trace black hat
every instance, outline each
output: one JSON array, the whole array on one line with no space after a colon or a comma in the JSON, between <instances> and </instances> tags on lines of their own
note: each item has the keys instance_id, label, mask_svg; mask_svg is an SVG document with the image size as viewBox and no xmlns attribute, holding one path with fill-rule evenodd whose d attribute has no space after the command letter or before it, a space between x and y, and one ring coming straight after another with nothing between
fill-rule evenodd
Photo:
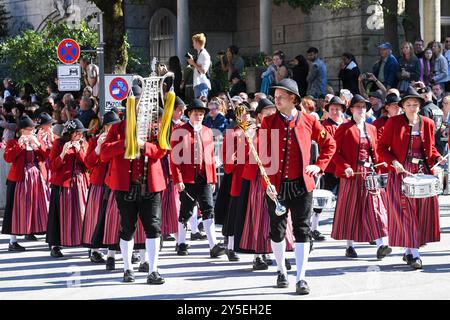
<instances>
[{"instance_id":1,"label":"black hat","mask_svg":"<svg viewBox=\"0 0 450 320\"><path fill-rule=\"evenodd\" d=\"M425 101L422 97L414 88L410 86L404 94L402 98L399 103L399 107L403 107L403 103L408 99L411 98L415 98L419 100L421 104L421 108L425 103Z\"/></svg>"},{"instance_id":2,"label":"black hat","mask_svg":"<svg viewBox=\"0 0 450 320\"><path fill-rule=\"evenodd\" d=\"M181 106L185 107L186 105L184 101L178 96L177 95L175 102L175 107L180 106Z\"/></svg>"},{"instance_id":3,"label":"black hat","mask_svg":"<svg viewBox=\"0 0 450 320\"><path fill-rule=\"evenodd\" d=\"M33 122L29 116L25 115L21 117L19 124L19 131L20 129L29 128L34 128L36 127L36 123Z\"/></svg>"},{"instance_id":4,"label":"black hat","mask_svg":"<svg viewBox=\"0 0 450 320\"><path fill-rule=\"evenodd\" d=\"M385 105L396 104L398 104L399 103L401 99L395 93L391 93L387 95L385 101Z\"/></svg>"},{"instance_id":5,"label":"black hat","mask_svg":"<svg viewBox=\"0 0 450 320\"><path fill-rule=\"evenodd\" d=\"M346 115L347 114L351 116L352 114L350 109L356 104L360 102L365 102L366 104L366 111L368 111L371 109L371 105L370 102L360 95L359 94L355 94L352 99L349 107L346 111Z\"/></svg>"},{"instance_id":6,"label":"black hat","mask_svg":"<svg viewBox=\"0 0 450 320\"><path fill-rule=\"evenodd\" d=\"M298 87L297 82L291 79L283 79L275 85L270 88L273 89L283 89L289 92L294 94L298 97L301 98Z\"/></svg>"},{"instance_id":7,"label":"black hat","mask_svg":"<svg viewBox=\"0 0 450 320\"><path fill-rule=\"evenodd\" d=\"M110 111L106 113L105 113L103 117L103 125L112 125L121 121L117 113L113 112L114 111Z\"/></svg>"},{"instance_id":8,"label":"black hat","mask_svg":"<svg viewBox=\"0 0 450 320\"><path fill-rule=\"evenodd\" d=\"M250 103L247 102L247 101L243 101L240 103L238 104L241 105L245 107L246 111L247 111L251 110L251 106Z\"/></svg>"},{"instance_id":9,"label":"black hat","mask_svg":"<svg viewBox=\"0 0 450 320\"><path fill-rule=\"evenodd\" d=\"M432 90L429 86L425 86L427 87L424 87L417 89L417 93L420 94L428 93L432 91Z\"/></svg>"},{"instance_id":10,"label":"black hat","mask_svg":"<svg viewBox=\"0 0 450 320\"><path fill-rule=\"evenodd\" d=\"M344 102L337 96L333 96L328 103L324 107L327 112L329 111L329 106L334 104L335 105L341 105L344 111L346 110L346 106Z\"/></svg>"},{"instance_id":11,"label":"black hat","mask_svg":"<svg viewBox=\"0 0 450 320\"><path fill-rule=\"evenodd\" d=\"M39 114L37 121L38 127L55 123L56 122L48 113L44 112L43 112Z\"/></svg>"},{"instance_id":12,"label":"black hat","mask_svg":"<svg viewBox=\"0 0 450 320\"><path fill-rule=\"evenodd\" d=\"M72 119L74 120L70 120L63 124L63 134L68 133L72 133L76 131L80 132L84 132L88 131L83 125L81 121L78 119Z\"/></svg>"},{"instance_id":13,"label":"black hat","mask_svg":"<svg viewBox=\"0 0 450 320\"><path fill-rule=\"evenodd\" d=\"M263 109L270 108L274 108L276 107L273 102L266 98L259 100L258 107L256 109L256 114L257 114L261 113Z\"/></svg>"},{"instance_id":14,"label":"black hat","mask_svg":"<svg viewBox=\"0 0 450 320\"><path fill-rule=\"evenodd\" d=\"M185 115L188 116L189 112L193 110L203 110L205 111L205 115L209 112L209 108L207 108L203 102L204 101L202 101L198 99L194 99L192 103L189 105L185 111Z\"/></svg>"},{"instance_id":15,"label":"black hat","mask_svg":"<svg viewBox=\"0 0 450 320\"><path fill-rule=\"evenodd\" d=\"M377 92L379 91L376 91L369 93L369 97L373 97L377 98L382 101L383 101L383 97L382 97L381 93Z\"/></svg>"},{"instance_id":16,"label":"black hat","mask_svg":"<svg viewBox=\"0 0 450 320\"><path fill-rule=\"evenodd\" d=\"M140 97L142 93L142 88L140 86L136 85L135 84L132 88L133 95L136 97Z\"/></svg>"}]
</instances>

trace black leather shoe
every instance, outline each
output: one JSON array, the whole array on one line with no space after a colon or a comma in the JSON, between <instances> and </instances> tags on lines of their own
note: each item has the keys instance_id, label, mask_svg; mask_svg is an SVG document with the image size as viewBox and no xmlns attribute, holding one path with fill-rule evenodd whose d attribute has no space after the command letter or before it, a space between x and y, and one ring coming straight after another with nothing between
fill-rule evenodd
<instances>
[{"instance_id":1,"label":"black leather shoe","mask_svg":"<svg viewBox=\"0 0 450 320\"><path fill-rule=\"evenodd\" d=\"M300 280L296 285L296 293L299 295L308 295L310 293L310 289L306 281L302 280Z\"/></svg>"},{"instance_id":2,"label":"black leather shoe","mask_svg":"<svg viewBox=\"0 0 450 320\"><path fill-rule=\"evenodd\" d=\"M410 264L411 268L418 270L416 269L422 269L422 262L420 258L412 258L412 259Z\"/></svg>"},{"instance_id":3,"label":"black leather shoe","mask_svg":"<svg viewBox=\"0 0 450 320\"><path fill-rule=\"evenodd\" d=\"M37 237L34 235L26 235L24 239L28 241L38 241Z\"/></svg>"},{"instance_id":4,"label":"black leather shoe","mask_svg":"<svg viewBox=\"0 0 450 320\"><path fill-rule=\"evenodd\" d=\"M262 256L262 260L269 266L272 266L273 264L273 260L269 257L271 256L267 254L263 254Z\"/></svg>"},{"instance_id":5,"label":"black leather shoe","mask_svg":"<svg viewBox=\"0 0 450 320\"><path fill-rule=\"evenodd\" d=\"M18 242L11 243L9 243L8 250L8 251L15 252L22 252L26 250L25 248L18 244Z\"/></svg>"},{"instance_id":6,"label":"black leather shoe","mask_svg":"<svg viewBox=\"0 0 450 320\"><path fill-rule=\"evenodd\" d=\"M413 260L413 255L411 254L404 254L403 257L403 261L407 263L409 265L410 265L412 260Z\"/></svg>"},{"instance_id":7,"label":"black leather shoe","mask_svg":"<svg viewBox=\"0 0 450 320\"><path fill-rule=\"evenodd\" d=\"M314 250L313 245L314 241L311 240L310 243L309 253L310 253Z\"/></svg>"},{"instance_id":8,"label":"black leather shoe","mask_svg":"<svg viewBox=\"0 0 450 320\"><path fill-rule=\"evenodd\" d=\"M147 284L158 285L164 284L165 283L165 279L158 273L160 272L152 272L147 278Z\"/></svg>"},{"instance_id":9,"label":"black leather shoe","mask_svg":"<svg viewBox=\"0 0 450 320\"><path fill-rule=\"evenodd\" d=\"M259 257L257 257L253 262L253 269L254 271L263 270L268 270L268 266L266 262L265 262Z\"/></svg>"},{"instance_id":10,"label":"black leather shoe","mask_svg":"<svg viewBox=\"0 0 450 320\"><path fill-rule=\"evenodd\" d=\"M354 248L352 247L350 247L346 249L346 251L345 256L351 258L357 258L358 256Z\"/></svg>"},{"instance_id":11,"label":"black leather shoe","mask_svg":"<svg viewBox=\"0 0 450 320\"><path fill-rule=\"evenodd\" d=\"M123 282L128 283L135 282L135 276L133 271L131 270L126 270L123 277Z\"/></svg>"},{"instance_id":12,"label":"black leather shoe","mask_svg":"<svg viewBox=\"0 0 450 320\"><path fill-rule=\"evenodd\" d=\"M168 234L167 235L163 235L163 241L176 241L175 237L171 236L173 235Z\"/></svg>"},{"instance_id":13,"label":"black leather shoe","mask_svg":"<svg viewBox=\"0 0 450 320\"><path fill-rule=\"evenodd\" d=\"M326 239L327 238L318 231L319 230L315 230L311 232L311 237L316 241L325 241Z\"/></svg>"},{"instance_id":14,"label":"black leather shoe","mask_svg":"<svg viewBox=\"0 0 450 320\"><path fill-rule=\"evenodd\" d=\"M102 264L106 262L104 259L102 254L98 252L94 251L93 251L90 257L90 261L93 263L95 263Z\"/></svg>"},{"instance_id":15,"label":"black leather shoe","mask_svg":"<svg viewBox=\"0 0 450 320\"><path fill-rule=\"evenodd\" d=\"M115 270L115 259L116 258L108 257L106 261L106 270Z\"/></svg>"},{"instance_id":16,"label":"black leather shoe","mask_svg":"<svg viewBox=\"0 0 450 320\"><path fill-rule=\"evenodd\" d=\"M139 265L138 272L148 273L149 271L149 263L147 262L143 262L145 263L142 263Z\"/></svg>"},{"instance_id":17,"label":"black leather shoe","mask_svg":"<svg viewBox=\"0 0 450 320\"><path fill-rule=\"evenodd\" d=\"M207 235L200 233L202 232L198 232L196 233L192 233L191 236L191 241L201 240L205 240L207 239Z\"/></svg>"},{"instance_id":18,"label":"black leather shoe","mask_svg":"<svg viewBox=\"0 0 450 320\"><path fill-rule=\"evenodd\" d=\"M382 245L378 248L376 256L377 256L378 261L382 259L392 252L392 250L389 246L383 245Z\"/></svg>"},{"instance_id":19,"label":"black leather shoe","mask_svg":"<svg viewBox=\"0 0 450 320\"><path fill-rule=\"evenodd\" d=\"M179 245L180 244L176 243L175 248L175 252L177 252L179 247ZM188 244L186 244L186 249L190 249L190 245Z\"/></svg>"},{"instance_id":20,"label":"black leather shoe","mask_svg":"<svg viewBox=\"0 0 450 320\"><path fill-rule=\"evenodd\" d=\"M189 254L188 251L187 247L185 243L182 243L178 245L177 255L182 256L187 256Z\"/></svg>"},{"instance_id":21,"label":"black leather shoe","mask_svg":"<svg viewBox=\"0 0 450 320\"><path fill-rule=\"evenodd\" d=\"M240 260L239 256L238 256L234 250L226 250L226 254L228 258L229 261L231 262L235 262Z\"/></svg>"},{"instance_id":22,"label":"black leather shoe","mask_svg":"<svg viewBox=\"0 0 450 320\"><path fill-rule=\"evenodd\" d=\"M287 275L284 274L279 271L278 270L277 281L277 287L280 288L287 288L289 285L287 278Z\"/></svg>"},{"instance_id":23,"label":"black leather shoe","mask_svg":"<svg viewBox=\"0 0 450 320\"><path fill-rule=\"evenodd\" d=\"M225 255L225 248L222 247L220 243L218 244L216 244L210 251L210 257L212 258L216 258L220 256Z\"/></svg>"},{"instance_id":24,"label":"black leather shoe","mask_svg":"<svg viewBox=\"0 0 450 320\"><path fill-rule=\"evenodd\" d=\"M62 258L63 256L62 251L61 253L61 248L57 246L51 249L51 256L55 258Z\"/></svg>"},{"instance_id":25,"label":"black leather shoe","mask_svg":"<svg viewBox=\"0 0 450 320\"><path fill-rule=\"evenodd\" d=\"M292 268L291 264L289 260L290 259L285 259L285 266L287 270L291 270Z\"/></svg>"},{"instance_id":26,"label":"black leather shoe","mask_svg":"<svg viewBox=\"0 0 450 320\"><path fill-rule=\"evenodd\" d=\"M132 264L136 264L140 261L140 257L138 253L137 252L133 252L132 254L132 258L131 260Z\"/></svg>"}]
</instances>

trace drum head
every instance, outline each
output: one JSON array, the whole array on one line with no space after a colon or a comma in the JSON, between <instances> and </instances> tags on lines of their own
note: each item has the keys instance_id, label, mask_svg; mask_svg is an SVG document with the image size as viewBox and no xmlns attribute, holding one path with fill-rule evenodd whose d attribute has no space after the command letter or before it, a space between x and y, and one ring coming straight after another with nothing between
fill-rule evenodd
<instances>
[{"instance_id":1,"label":"drum head","mask_svg":"<svg viewBox=\"0 0 450 320\"><path fill-rule=\"evenodd\" d=\"M432 175L424 175L420 174L422 175L417 175L416 177L412 176L405 177L403 180L405 184L406 183L412 185L427 185L432 184L438 178Z\"/></svg>"}]
</instances>

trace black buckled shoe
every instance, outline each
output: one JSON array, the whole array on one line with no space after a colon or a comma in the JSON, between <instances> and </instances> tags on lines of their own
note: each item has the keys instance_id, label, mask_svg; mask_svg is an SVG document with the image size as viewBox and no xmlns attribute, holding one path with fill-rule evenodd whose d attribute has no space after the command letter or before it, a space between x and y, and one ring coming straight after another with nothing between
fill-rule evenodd
<instances>
[{"instance_id":1,"label":"black buckled shoe","mask_svg":"<svg viewBox=\"0 0 450 320\"><path fill-rule=\"evenodd\" d=\"M25 238L23 238L27 241L38 241L37 237L34 235L25 235Z\"/></svg>"},{"instance_id":2,"label":"black buckled shoe","mask_svg":"<svg viewBox=\"0 0 450 320\"><path fill-rule=\"evenodd\" d=\"M99 252L95 251L92 251L90 258L90 261L93 263L102 264L106 262L103 256L104 255Z\"/></svg>"},{"instance_id":3,"label":"black buckled shoe","mask_svg":"<svg viewBox=\"0 0 450 320\"><path fill-rule=\"evenodd\" d=\"M133 271L131 270L126 270L123 277L123 281L124 283L128 283L135 282L135 276Z\"/></svg>"},{"instance_id":4,"label":"black buckled shoe","mask_svg":"<svg viewBox=\"0 0 450 320\"><path fill-rule=\"evenodd\" d=\"M325 241L326 239L326 237L317 230L315 230L311 232L311 237L316 241Z\"/></svg>"},{"instance_id":5,"label":"black buckled shoe","mask_svg":"<svg viewBox=\"0 0 450 320\"><path fill-rule=\"evenodd\" d=\"M158 285L164 284L165 283L165 279L158 273L160 272L152 272L147 278L147 284Z\"/></svg>"},{"instance_id":6,"label":"black buckled shoe","mask_svg":"<svg viewBox=\"0 0 450 320\"><path fill-rule=\"evenodd\" d=\"M271 259L269 254L264 254L262 255L262 259L268 266L272 266L273 264L273 260Z\"/></svg>"},{"instance_id":7,"label":"black buckled shoe","mask_svg":"<svg viewBox=\"0 0 450 320\"><path fill-rule=\"evenodd\" d=\"M18 242L13 242L15 243L9 243L8 250L8 251L15 252L22 252L26 250L25 248L18 244Z\"/></svg>"},{"instance_id":8,"label":"black buckled shoe","mask_svg":"<svg viewBox=\"0 0 450 320\"><path fill-rule=\"evenodd\" d=\"M188 251L187 245L184 243L182 243L178 245L177 255L182 256L187 256L189 254Z\"/></svg>"},{"instance_id":9,"label":"black buckled shoe","mask_svg":"<svg viewBox=\"0 0 450 320\"><path fill-rule=\"evenodd\" d=\"M212 258L216 258L220 256L225 255L225 248L221 246L220 242L219 244L216 244L210 251L210 257Z\"/></svg>"},{"instance_id":10,"label":"black buckled shoe","mask_svg":"<svg viewBox=\"0 0 450 320\"><path fill-rule=\"evenodd\" d=\"M286 258L285 261L285 266L288 271L292 269L291 263L290 263L289 259Z\"/></svg>"},{"instance_id":11,"label":"black buckled shoe","mask_svg":"<svg viewBox=\"0 0 450 320\"><path fill-rule=\"evenodd\" d=\"M253 269L254 271L263 270L268 270L268 266L266 262L265 262L259 257L257 257L257 258L253 260Z\"/></svg>"},{"instance_id":12,"label":"black buckled shoe","mask_svg":"<svg viewBox=\"0 0 450 320\"><path fill-rule=\"evenodd\" d=\"M348 247L346 250L345 256L351 258L357 258L358 256L354 248L352 247Z\"/></svg>"},{"instance_id":13,"label":"black buckled shoe","mask_svg":"<svg viewBox=\"0 0 450 320\"><path fill-rule=\"evenodd\" d=\"M300 280L296 285L296 293L299 295L308 295L310 293L310 289L306 281L302 280Z\"/></svg>"},{"instance_id":14,"label":"black buckled shoe","mask_svg":"<svg viewBox=\"0 0 450 320\"><path fill-rule=\"evenodd\" d=\"M289 285L288 278L287 280L287 275L284 274L279 271L278 270L277 281L277 287L280 288L287 288Z\"/></svg>"},{"instance_id":15,"label":"black buckled shoe","mask_svg":"<svg viewBox=\"0 0 450 320\"><path fill-rule=\"evenodd\" d=\"M140 261L140 257L138 253L137 252L133 252L132 254L132 258L131 260L132 264L136 264Z\"/></svg>"},{"instance_id":16,"label":"black buckled shoe","mask_svg":"<svg viewBox=\"0 0 450 320\"><path fill-rule=\"evenodd\" d=\"M411 262L410 264L411 268L416 270L418 269L422 269L422 263L421 259L417 257L418 258L412 258Z\"/></svg>"},{"instance_id":17,"label":"black buckled shoe","mask_svg":"<svg viewBox=\"0 0 450 320\"><path fill-rule=\"evenodd\" d=\"M170 234L165 234L167 235L163 235L163 241L176 241L175 237L174 237Z\"/></svg>"},{"instance_id":18,"label":"black buckled shoe","mask_svg":"<svg viewBox=\"0 0 450 320\"><path fill-rule=\"evenodd\" d=\"M383 245L381 245L378 249L376 255L378 260L380 260L382 259L392 252L392 250L389 246Z\"/></svg>"},{"instance_id":19,"label":"black buckled shoe","mask_svg":"<svg viewBox=\"0 0 450 320\"><path fill-rule=\"evenodd\" d=\"M106 270L115 270L115 258L111 257L108 257L106 261Z\"/></svg>"},{"instance_id":20,"label":"black buckled shoe","mask_svg":"<svg viewBox=\"0 0 450 320\"><path fill-rule=\"evenodd\" d=\"M145 263L142 263L139 265L138 272L148 273L149 271L149 263L147 262L143 262Z\"/></svg>"},{"instance_id":21,"label":"black buckled shoe","mask_svg":"<svg viewBox=\"0 0 450 320\"><path fill-rule=\"evenodd\" d=\"M238 256L234 250L228 250L230 249L226 250L226 254L228 258L229 261L231 262L235 262L240 260L239 256Z\"/></svg>"},{"instance_id":22,"label":"black buckled shoe","mask_svg":"<svg viewBox=\"0 0 450 320\"><path fill-rule=\"evenodd\" d=\"M403 257L403 261L407 263L409 265L410 265L412 260L413 260L413 255L411 254L404 254Z\"/></svg>"},{"instance_id":23,"label":"black buckled shoe","mask_svg":"<svg viewBox=\"0 0 450 320\"><path fill-rule=\"evenodd\" d=\"M57 246L56 246L51 249L51 256L55 258L62 258L63 256L62 251L61 253L61 248Z\"/></svg>"},{"instance_id":24,"label":"black buckled shoe","mask_svg":"<svg viewBox=\"0 0 450 320\"><path fill-rule=\"evenodd\" d=\"M196 233L192 233L191 236L191 241L201 240L205 240L207 239L207 235L205 234L200 233L202 232L198 232Z\"/></svg>"}]
</instances>

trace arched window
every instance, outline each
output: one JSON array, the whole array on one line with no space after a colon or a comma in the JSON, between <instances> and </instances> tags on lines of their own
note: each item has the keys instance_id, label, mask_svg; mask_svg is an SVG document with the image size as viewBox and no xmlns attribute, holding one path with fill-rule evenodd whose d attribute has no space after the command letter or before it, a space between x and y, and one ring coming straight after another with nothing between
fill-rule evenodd
<instances>
[{"instance_id":1,"label":"arched window","mask_svg":"<svg viewBox=\"0 0 450 320\"><path fill-rule=\"evenodd\" d=\"M150 22L150 58L156 57L161 63L167 64L170 57L176 55L176 40L175 36L176 26L176 18L174 14L167 9L162 8L157 11L153 16Z\"/></svg>"}]
</instances>

